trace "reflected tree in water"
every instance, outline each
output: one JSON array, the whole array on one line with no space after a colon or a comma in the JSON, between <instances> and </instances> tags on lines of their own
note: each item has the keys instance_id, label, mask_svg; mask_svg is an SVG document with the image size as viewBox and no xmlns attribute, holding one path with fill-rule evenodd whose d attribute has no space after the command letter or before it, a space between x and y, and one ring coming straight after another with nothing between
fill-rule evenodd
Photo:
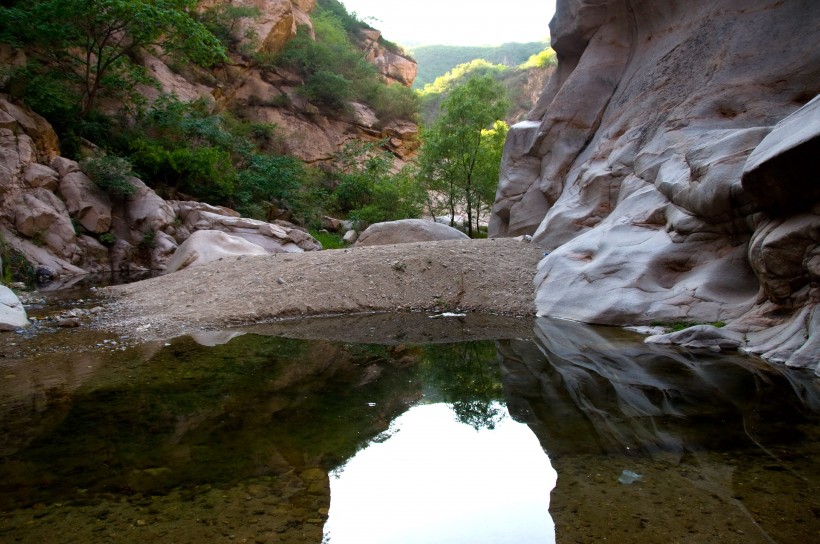
<instances>
[{"instance_id":1,"label":"reflected tree in water","mask_svg":"<svg viewBox=\"0 0 820 544\"><path fill-rule=\"evenodd\" d=\"M440 400L450 405L458 421L471 426L475 429L494 429L504 416L504 411L498 403L503 397L503 393L495 343L491 341L454 344L424 345L424 355L421 370L427 397L436 400Z\"/></svg>"}]
</instances>

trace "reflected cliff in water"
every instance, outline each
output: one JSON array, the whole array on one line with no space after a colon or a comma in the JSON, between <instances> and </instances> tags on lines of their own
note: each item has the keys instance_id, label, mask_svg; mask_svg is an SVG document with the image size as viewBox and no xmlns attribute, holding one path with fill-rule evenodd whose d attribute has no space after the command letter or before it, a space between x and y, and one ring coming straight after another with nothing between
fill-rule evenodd
<instances>
[{"instance_id":1,"label":"reflected cliff in water","mask_svg":"<svg viewBox=\"0 0 820 544\"><path fill-rule=\"evenodd\" d=\"M820 505L817 501L820 479L818 416L820 404L820 386L810 373L778 367L738 354L684 351L644 345L640 336L620 329L588 326L568 321L537 319L534 340L500 341L498 347L506 402L512 417L529 425L551 459L559 475L551 506L558 542L594 542L606 538L631 542L656 542L679 539L694 542L803 542L820 531Z\"/></svg>"},{"instance_id":2,"label":"reflected cliff in water","mask_svg":"<svg viewBox=\"0 0 820 544\"><path fill-rule=\"evenodd\" d=\"M373 537L382 526L394 531L409 523L408 541L461 542L477 527L541 544L553 538L558 542L663 542L807 542L820 531L819 383L808 373L779 368L739 355L687 352L643 344L640 336L614 328L596 328L563 321L498 319L475 316L441 319L423 315L368 316L280 323L188 337L125 349L113 340L62 330L40 338L16 337L0 349L0 540L14 542L202 542L219 540L305 543L362 538L358 491L371 484L369 500L383 509L364 530ZM455 488L468 491L469 499L453 499L433 510L419 510L429 495L446 496ZM402 491L413 466L413 482L428 482L413 497ZM456 451L451 468L443 470L445 457ZM552 489L550 463L557 472L557 486ZM483 508L456 509L473 501Z\"/></svg>"}]
</instances>

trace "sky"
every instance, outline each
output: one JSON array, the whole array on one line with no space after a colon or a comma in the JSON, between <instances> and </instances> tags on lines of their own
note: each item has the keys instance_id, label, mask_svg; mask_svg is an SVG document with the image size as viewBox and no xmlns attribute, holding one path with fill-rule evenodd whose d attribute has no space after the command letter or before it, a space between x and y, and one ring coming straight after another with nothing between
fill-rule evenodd
<instances>
[{"instance_id":1,"label":"sky","mask_svg":"<svg viewBox=\"0 0 820 544\"><path fill-rule=\"evenodd\" d=\"M426 45L496 45L509 42L528 42L545 40L548 36L548 24L554 12L555 0L341 0L349 12L355 12L359 18L381 31L386 39L405 46Z\"/></svg>"}]
</instances>

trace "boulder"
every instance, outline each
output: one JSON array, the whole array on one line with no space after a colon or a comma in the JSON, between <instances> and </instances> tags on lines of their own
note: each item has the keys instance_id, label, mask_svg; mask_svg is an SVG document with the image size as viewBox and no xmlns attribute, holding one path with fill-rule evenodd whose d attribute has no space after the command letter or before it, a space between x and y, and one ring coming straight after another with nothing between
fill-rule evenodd
<instances>
[{"instance_id":1,"label":"boulder","mask_svg":"<svg viewBox=\"0 0 820 544\"><path fill-rule=\"evenodd\" d=\"M12 331L30 325L24 308L18 297L6 286L0 284L0 331Z\"/></svg>"},{"instance_id":2,"label":"boulder","mask_svg":"<svg viewBox=\"0 0 820 544\"><path fill-rule=\"evenodd\" d=\"M202 265L222 258L229 257L252 255L267 255L268 253L264 248L238 237L229 235L219 231L201 230L193 233L176 251L168 262L166 272L170 273L190 267Z\"/></svg>"},{"instance_id":3,"label":"boulder","mask_svg":"<svg viewBox=\"0 0 820 544\"><path fill-rule=\"evenodd\" d=\"M467 235L457 229L430 221L418 219L405 219L396 221L377 223L367 228L359 237L356 246L363 246L381 245L403 243L448 240L463 240L470 239Z\"/></svg>"},{"instance_id":4,"label":"boulder","mask_svg":"<svg viewBox=\"0 0 820 544\"><path fill-rule=\"evenodd\" d=\"M29 187L46 189L50 191L54 191L58 188L59 175L52 169L45 165L37 163L33 163L28 165L23 175L23 179Z\"/></svg>"},{"instance_id":5,"label":"boulder","mask_svg":"<svg viewBox=\"0 0 820 544\"><path fill-rule=\"evenodd\" d=\"M137 230L152 229L156 231L161 231L174 222L175 212L171 205L156 194L153 190L148 187L139 178L131 177L130 182L137 190L126 200L125 211L125 218L131 228Z\"/></svg>"},{"instance_id":6,"label":"boulder","mask_svg":"<svg viewBox=\"0 0 820 544\"><path fill-rule=\"evenodd\" d=\"M357 241L359 237L359 233L355 230L352 229L345 232L342 239L345 244L353 244Z\"/></svg>"},{"instance_id":7,"label":"boulder","mask_svg":"<svg viewBox=\"0 0 820 544\"><path fill-rule=\"evenodd\" d=\"M88 178L84 173L77 171L71 171L61 177L59 185L59 193L65 202L70 214L75 217L86 230L93 233L104 233L110 229L112 219L111 210L111 202L107 195Z\"/></svg>"},{"instance_id":8,"label":"boulder","mask_svg":"<svg viewBox=\"0 0 820 544\"><path fill-rule=\"evenodd\" d=\"M233 210L192 202L170 202L180 220L180 226L176 229L176 233L191 232L201 230L217 230L246 240L265 249L270 253L313 251L321 249L321 245L312 236L290 223L279 221L272 223L241 217ZM177 240L182 241L178 235Z\"/></svg>"}]
</instances>

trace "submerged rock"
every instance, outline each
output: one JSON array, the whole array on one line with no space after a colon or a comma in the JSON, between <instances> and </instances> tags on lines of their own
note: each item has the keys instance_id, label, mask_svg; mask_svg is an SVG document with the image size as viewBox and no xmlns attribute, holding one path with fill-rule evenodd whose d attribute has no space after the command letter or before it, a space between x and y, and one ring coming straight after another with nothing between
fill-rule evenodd
<instances>
[{"instance_id":1,"label":"submerged rock","mask_svg":"<svg viewBox=\"0 0 820 544\"><path fill-rule=\"evenodd\" d=\"M722 328L704 324L689 327L680 331L664 334L654 335L646 338L645 343L653 344L679 345L686 348L703 349L710 349L715 351L728 350L736 350L745 343L743 334Z\"/></svg>"}]
</instances>

